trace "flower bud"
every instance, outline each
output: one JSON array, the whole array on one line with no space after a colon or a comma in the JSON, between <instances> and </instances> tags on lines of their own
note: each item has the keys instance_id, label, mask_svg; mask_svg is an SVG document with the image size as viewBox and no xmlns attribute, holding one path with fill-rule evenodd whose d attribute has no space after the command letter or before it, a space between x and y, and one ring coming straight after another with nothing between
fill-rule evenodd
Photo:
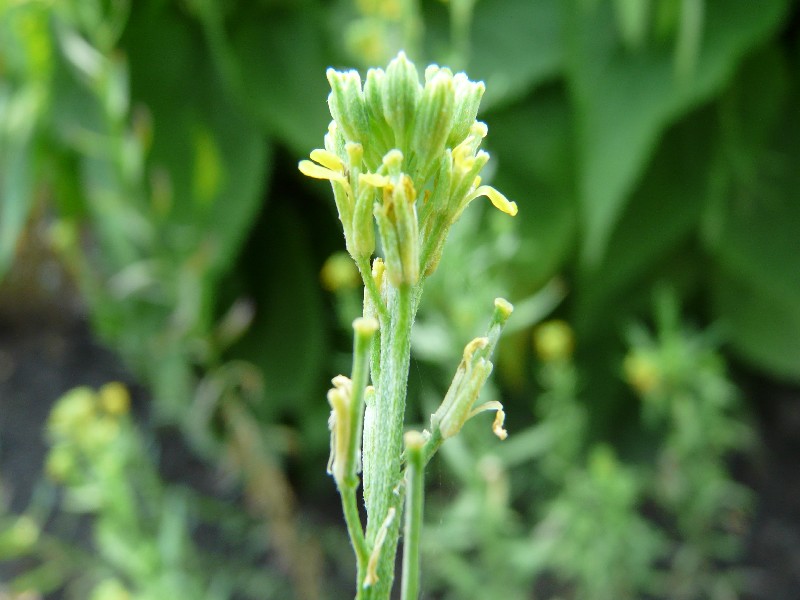
<instances>
[{"instance_id":1,"label":"flower bud","mask_svg":"<svg viewBox=\"0 0 800 600\"><path fill-rule=\"evenodd\" d=\"M376 190L382 182L379 177L372 174L360 174L358 181L358 190L355 200L352 225L352 238L350 248L353 253L354 257L370 257L375 249L375 240L373 216L373 211L376 199Z\"/></svg>"},{"instance_id":2,"label":"flower bud","mask_svg":"<svg viewBox=\"0 0 800 600\"><path fill-rule=\"evenodd\" d=\"M345 151L348 157L348 169L351 181L356 180L358 175L361 171L364 153L362 144L348 141L345 145Z\"/></svg>"},{"instance_id":3,"label":"flower bud","mask_svg":"<svg viewBox=\"0 0 800 600\"><path fill-rule=\"evenodd\" d=\"M663 384L663 370L658 361L658 358L651 352L640 350L633 350L624 358L623 368L626 380L631 387L639 394L643 397L646 397L659 389Z\"/></svg>"},{"instance_id":4,"label":"flower bud","mask_svg":"<svg viewBox=\"0 0 800 600\"><path fill-rule=\"evenodd\" d=\"M367 73L364 89L365 104L369 121L370 132L377 140L381 150L380 156L391 148L395 146L395 136L384 114L383 99L383 91L387 74L381 69L370 69Z\"/></svg>"},{"instance_id":5,"label":"flower bud","mask_svg":"<svg viewBox=\"0 0 800 600\"><path fill-rule=\"evenodd\" d=\"M374 283L374 288L377 292L378 299L382 302L383 296L383 289L385 269L385 265L382 258L378 257L373 260L371 274L365 274L365 277L370 277ZM380 307L375 305L375 299L368 289L368 285L364 286L364 309L363 314L367 317L379 318Z\"/></svg>"},{"instance_id":6,"label":"flower bud","mask_svg":"<svg viewBox=\"0 0 800 600\"><path fill-rule=\"evenodd\" d=\"M418 453L424 446L427 441L427 439L423 433L412 429L404 434L404 444L407 453L413 452Z\"/></svg>"},{"instance_id":7,"label":"flower bud","mask_svg":"<svg viewBox=\"0 0 800 600\"><path fill-rule=\"evenodd\" d=\"M534 348L539 359L545 362L563 362L571 358L574 348L574 337L571 328L566 322L559 320L550 320L540 325L535 329L533 338Z\"/></svg>"},{"instance_id":8,"label":"flower bud","mask_svg":"<svg viewBox=\"0 0 800 600\"><path fill-rule=\"evenodd\" d=\"M368 122L364 98L361 86L361 80L357 71L339 72L333 69L328 69L327 76L332 91L328 98L330 112L341 131L346 141L365 143L368 138Z\"/></svg>"},{"instance_id":9,"label":"flower bud","mask_svg":"<svg viewBox=\"0 0 800 600\"><path fill-rule=\"evenodd\" d=\"M324 137L324 147L327 151L340 157L345 155L344 149L345 141L340 129L337 125L335 120L331 120L328 126L328 131Z\"/></svg>"},{"instance_id":10,"label":"flower bud","mask_svg":"<svg viewBox=\"0 0 800 600\"><path fill-rule=\"evenodd\" d=\"M68 482L77 472L77 467L78 463L75 452L71 444L58 444L53 447L48 454L45 463L45 472L48 477L55 482L64 483Z\"/></svg>"},{"instance_id":11,"label":"flower bud","mask_svg":"<svg viewBox=\"0 0 800 600\"><path fill-rule=\"evenodd\" d=\"M60 398L51 412L48 421L49 434L57 437L72 438L80 435L82 431L92 423L97 415L96 411L97 407L96 394L89 387L78 387L69 391Z\"/></svg>"},{"instance_id":12,"label":"flower bud","mask_svg":"<svg viewBox=\"0 0 800 600\"><path fill-rule=\"evenodd\" d=\"M452 78L455 86L455 99L454 112L452 120L452 128L446 144L451 148L462 141L468 134L476 118L481 99L485 90L484 82L471 82L464 73L458 73Z\"/></svg>"},{"instance_id":13,"label":"flower bud","mask_svg":"<svg viewBox=\"0 0 800 600\"><path fill-rule=\"evenodd\" d=\"M421 169L420 184L424 184L438 166L438 158L444 152L446 143L452 127L452 123L454 104L454 89L452 73L445 69L440 69L425 86L419 104L417 116L414 128L413 147L416 154L417 166Z\"/></svg>"},{"instance_id":14,"label":"flower bud","mask_svg":"<svg viewBox=\"0 0 800 600\"><path fill-rule=\"evenodd\" d=\"M353 328L356 335L359 340L364 340L368 343L379 327L378 322L374 317L358 317L353 322Z\"/></svg>"},{"instance_id":15,"label":"flower bud","mask_svg":"<svg viewBox=\"0 0 800 600\"><path fill-rule=\"evenodd\" d=\"M383 203L374 208L386 260L386 267L390 282L396 287L403 284L415 285L419 278L419 233L415 202L416 192L409 176L403 174L395 184L390 184L384 188Z\"/></svg>"},{"instance_id":16,"label":"flower bud","mask_svg":"<svg viewBox=\"0 0 800 600\"><path fill-rule=\"evenodd\" d=\"M493 352L494 348L499 340L500 335L514 309L513 305L504 298L499 297L494 300L495 308L491 319L487 335L489 342L488 353Z\"/></svg>"},{"instance_id":17,"label":"flower bud","mask_svg":"<svg viewBox=\"0 0 800 600\"><path fill-rule=\"evenodd\" d=\"M128 391L123 384L116 382L112 382L103 386L99 391L99 396L100 404L107 414L114 416L118 416L128 413L130 406L130 397Z\"/></svg>"},{"instance_id":18,"label":"flower bud","mask_svg":"<svg viewBox=\"0 0 800 600\"><path fill-rule=\"evenodd\" d=\"M421 91L418 73L415 66L407 58L402 51L396 58L391 61L386 71L382 95L383 113L387 122L394 132L395 138L395 145L402 150L407 150L407 143L410 137L416 114L418 101Z\"/></svg>"},{"instance_id":19,"label":"flower bud","mask_svg":"<svg viewBox=\"0 0 800 600\"><path fill-rule=\"evenodd\" d=\"M346 289L356 288L360 286L361 281L358 270L350 256L344 252L337 252L329 256L326 260L320 272L320 280L323 287L327 290L333 292Z\"/></svg>"}]
</instances>

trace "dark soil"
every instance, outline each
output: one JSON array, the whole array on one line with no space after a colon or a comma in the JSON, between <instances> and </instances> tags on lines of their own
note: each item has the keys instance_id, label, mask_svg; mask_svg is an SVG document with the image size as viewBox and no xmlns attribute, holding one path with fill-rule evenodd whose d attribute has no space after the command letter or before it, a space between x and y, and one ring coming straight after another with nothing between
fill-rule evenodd
<instances>
[{"instance_id":1,"label":"dark soil","mask_svg":"<svg viewBox=\"0 0 800 600\"><path fill-rule=\"evenodd\" d=\"M745 597L749 600L800 600L800 391L761 381L748 386L747 395L759 416L759 429L764 454L752 484L757 494L757 508L747 543L745 564L752 568L749 584L750 593Z\"/></svg>"}]
</instances>

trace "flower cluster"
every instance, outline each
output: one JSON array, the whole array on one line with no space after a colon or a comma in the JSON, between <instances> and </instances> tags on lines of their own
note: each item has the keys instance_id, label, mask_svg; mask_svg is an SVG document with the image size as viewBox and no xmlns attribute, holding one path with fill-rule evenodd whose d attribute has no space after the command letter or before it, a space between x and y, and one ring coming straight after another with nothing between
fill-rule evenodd
<instances>
[{"instance_id":1,"label":"flower cluster","mask_svg":"<svg viewBox=\"0 0 800 600\"><path fill-rule=\"evenodd\" d=\"M518 207L490 185L481 185L480 173L490 156L478 148L488 131L486 125L475 120L484 88L483 82L472 82L463 74L433 65L426 69L424 86L420 82L416 68L401 52L385 69L369 69L364 84L356 71L341 72L329 69L327 75L332 89L328 102L333 119L325 137L325 148L311 151L310 159L299 162L299 170L309 177L329 180L332 184L336 206L343 226L347 250L357 262L370 259L376 247L375 225L376 221L389 279L393 285L414 284L436 270L448 230L472 200L484 195L499 209L513 216Z\"/></svg>"}]
</instances>

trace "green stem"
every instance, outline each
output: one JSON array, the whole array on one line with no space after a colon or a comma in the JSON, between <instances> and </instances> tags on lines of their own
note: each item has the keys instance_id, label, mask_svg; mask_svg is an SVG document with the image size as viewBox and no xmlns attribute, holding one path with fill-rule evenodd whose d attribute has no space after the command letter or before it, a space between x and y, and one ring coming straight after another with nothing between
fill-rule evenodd
<instances>
[{"instance_id":1,"label":"green stem","mask_svg":"<svg viewBox=\"0 0 800 600\"><path fill-rule=\"evenodd\" d=\"M417 600L420 587L420 563L419 550L423 517L424 497L424 456L422 435L412 431L409 435L417 434L419 438L415 447L407 441L408 467L406 473L406 514L404 536L404 547L401 596L401 600Z\"/></svg>"},{"instance_id":2,"label":"green stem","mask_svg":"<svg viewBox=\"0 0 800 600\"><path fill-rule=\"evenodd\" d=\"M352 384L352 402L350 420L350 436L347 443L347 456L340 458L346 460L346 468L344 476L338 483L347 527L356 555L359 573L365 568L369 554L357 505L356 491L359 485L358 470L358 453L361 447L362 427L363 422L365 389L368 383L370 346L376 325L372 319L357 319L354 323L354 354L351 378Z\"/></svg>"},{"instance_id":3,"label":"green stem","mask_svg":"<svg viewBox=\"0 0 800 600\"><path fill-rule=\"evenodd\" d=\"M367 540L370 545L374 544L375 538L391 507L400 512L402 495L399 489L401 478L400 458L402 453L402 437L410 359L410 330L413 322L416 292L411 286L405 284L397 288L389 287L387 293L387 304L390 320L381 320L381 341L380 376L377 382L374 402L376 418L366 425L371 429L364 436L376 441L368 456L364 455L364 471L365 487L370 489L365 499L368 513ZM387 533L381 554L378 569L378 582L366 589L359 589L359 598L366 600L384 600L389 598L394 576L394 564L399 534L399 518L394 520Z\"/></svg>"},{"instance_id":4,"label":"green stem","mask_svg":"<svg viewBox=\"0 0 800 600\"><path fill-rule=\"evenodd\" d=\"M368 295L378 314L377 316L381 322L389 320L389 315L387 307L382 298L379 290L372 276L372 269L368 258L360 258L355 261L360 273Z\"/></svg>"},{"instance_id":5,"label":"green stem","mask_svg":"<svg viewBox=\"0 0 800 600\"><path fill-rule=\"evenodd\" d=\"M356 488L348 486L342 486L339 490L348 533L356 555L359 581L363 577L362 573L366 567L369 556L368 550L357 505Z\"/></svg>"},{"instance_id":6,"label":"green stem","mask_svg":"<svg viewBox=\"0 0 800 600\"><path fill-rule=\"evenodd\" d=\"M432 433L430 438L423 448L423 465L426 465L432 458L441 446L444 440L439 430L435 429Z\"/></svg>"}]
</instances>

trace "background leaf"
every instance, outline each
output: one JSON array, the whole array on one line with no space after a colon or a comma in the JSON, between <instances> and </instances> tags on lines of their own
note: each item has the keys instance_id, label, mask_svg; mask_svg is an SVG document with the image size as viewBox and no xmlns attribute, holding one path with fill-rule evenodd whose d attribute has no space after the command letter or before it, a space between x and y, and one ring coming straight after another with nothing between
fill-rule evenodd
<instances>
[{"instance_id":1,"label":"background leaf","mask_svg":"<svg viewBox=\"0 0 800 600\"><path fill-rule=\"evenodd\" d=\"M191 253L201 244L207 248L210 271L216 273L230 266L263 199L269 160L269 147L263 133L232 104L204 49L202 36L171 9L158 10L152 6L134 11L127 31L126 44L131 60L132 94L135 102L142 102L152 114L154 136L148 160L151 169L168 174L171 199L167 219L173 246L180 254Z\"/></svg>"},{"instance_id":2,"label":"background leaf","mask_svg":"<svg viewBox=\"0 0 800 600\"><path fill-rule=\"evenodd\" d=\"M519 214L514 220L522 234L523 246L516 251L517 260L524 265L524 273L518 275L519 284L530 293L554 276L567 261L574 247L577 230L577 210L574 191L574 173L573 122L566 106L565 89L555 84L537 91L525 101L484 116L490 128L486 144L497 170L496 184L508 197L519 204Z\"/></svg>"},{"instance_id":3,"label":"background leaf","mask_svg":"<svg viewBox=\"0 0 800 600\"><path fill-rule=\"evenodd\" d=\"M325 132L330 118L326 102L329 88L324 75L330 65L330 50L325 45L319 10L313 10L314 5L308 3L270 8L250 2L226 22L217 3L203 3L200 17L214 62L237 101L255 120L261 128L282 141L297 155L303 156L320 144L320 132Z\"/></svg>"},{"instance_id":4,"label":"background leaf","mask_svg":"<svg viewBox=\"0 0 800 600\"><path fill-rule=\"evenodd\" d=\"M741 356L778 377L800 382L800 270L797 259L800 252L800 204L797 200L797 191L800 187L800 121L796 109L800 96L796 81L786 82L790 67L775 48L770 48L755 59L744 69L735 88L723 99L721 141L726 177L720 184L720 200L710 206L706 216L705 239L716 262L712 301L715 313L725 324L733 346Z\"/></svg>"},{"instance_id":5,"label":"background leaf","mask_svg":"<svg viewBox=\"0 0 800 600\"><path fill-rule=\"evenodd\" d=\"M483 80L487 87L481 106L485 110L517 100L538 84L557 75L563 67L563 3L558 0L507 0L503 2L476 2L474 13L468 71L472 80Z\"/></svg>"},{"instance_id":6,"label":"background leaf","mask_svg":"<svg viewBox=\"0 0 800 600\"><path fill-rule=\"evenodd\" d=\"M680 114L707 99L729 80L742 55L761 41L778 26L789 5L786 0L766 0L757 4L743 0L709 0L705 3L705 16L699 50L691 70L675 70L672 41L656 40L635 53L625 53L614 27L611 6L603 2L573 2L568 28L567 74L576 110L581 171L579 175L579 196L586 234L582 250L583 264L595 267L602 258L609 236L636 181L650 158L659 133Z\"/></svg>"}]
</instances>

